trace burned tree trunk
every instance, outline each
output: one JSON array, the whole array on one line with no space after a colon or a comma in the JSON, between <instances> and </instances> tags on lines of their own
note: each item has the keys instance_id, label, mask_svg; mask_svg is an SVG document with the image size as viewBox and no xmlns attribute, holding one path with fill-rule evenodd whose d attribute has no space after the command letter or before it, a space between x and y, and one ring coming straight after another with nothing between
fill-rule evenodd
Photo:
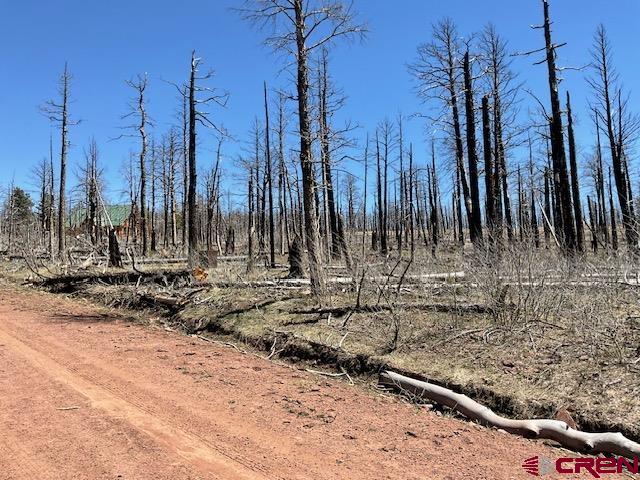
<instances>
[{"instance_id":1,"label":"burned tree trunk","mask_svg":"<svg viewBox=\"0 0 640 480\"><path fill-rule=\"evenodd\" d=\"M496 218L494 190L494 183L492 159L491 137L489 107L489 98L486 94L482 99L482 118L483 140L485 180L486 210L486 220L488 227L488 234L491 242L495 241L495 232Z\"/></svg>"},{"instance_id":2,"label":"burned tree trunk","mask_svg":"<svg viewBox=\"0 0 640 480\"><path fill-rule=\"evenodd\" d=\"M568 139L571 179L571 185L576 232L576 245L579 252L584 251L584 231L580 193L579 186L579 175L577 163L577 158L575 140L573 126L573 120L569 92L567 92L567 105Z\"/></svg>"},{"instance_id":3,"label":"burned tree trunk","mask_svg":"<svg viewBox=\"0 0 640 480\"><path fill-rule=\"evenodd\" d=\"M550 179L551 173L548 167L545 167L544 174L544 198L545 202L544 207L544 217L545 215L544 227L545 243L547 247L549 246L551 234L551 212L552 212L550 196L551 196L550 187Z\"/></svg>"},{"instance_id":4,"label":"burned tree trunk","mask_svg":"<svg viewBox=\"0 0 640 480\"><path fill-rule=\"evenodd\" d=\"M309 86L307 61L308 57L308 48L306 44L307 34L307 17L302 0L294 0L295 33L297 52L297 78L296 85L297 89L300 144L300 156L304 210L304 220L309 270L312 290L319 298L325 295L325 286L320 257L319 238L314 191L316 183L314 179L311 146L311 127L309 109Z\"/></svg>"},{"instance_id":5,"label":"burned tree trunk","mask_svg":"<svg viewBox=\"0 0 640 480\"><path fill-rule=\"evenodd\" d=\"M328 223L325 234L330 238L329 243L330 255L334 258L340 257L340 246L334 187L331 162L330 133L330 126L328 122L328 83L327 60L327 52L323 48L321 60L321 72L319 80L320 95L319 96L319 116L322 171L326 203L325 207L328 215Z\"/></svg>"},{"instance_id":6,"label":"burned tree trunk","mask_svg":"<svg viewBox=\"0 0 640 480\"><path fill-rule=\"evenodd\" d=\"M48 101L41 109L44 114L54 123L59 126L61 134L60 161L59 193L58 202L57 234L58 238L58 256L62 258L66 249L66 238L65 234L66 222L66 186L67 164L67 156L69 147L68 130L70 126L77 125L79 121L72 121L69 116L70 82L72 77L68 70L67 64L65 62L64 70L59 81L59 93L61 98L60 103L53 101Z\"/></svg>"},{"instance_id":7,"label":"burned tree trunk","mask_svg":"<svg viewBox=\"0 0 640 480\"><path fill-rule=\"evenodd\" d=\"M137 127L141 142L139 157L140 189L139 195L140 203L140 221L142 240L142 256L148 255L148 237L146 207L146 184L147 180L146 167L147 137L146 133L147 117L145 105L145 93L148 83L146 74L144 75L139 75L136 80L127 81L127 85L134 89L136 93L136 103L135 110L130 113L137 116L139 121Z\"/></svg>"},{"instance_id":8,"label":"burned tree trunk","mask_svg":"<svg viewBox=\"0 0 640 480\"><path fill-rule=\"evenodd\" d=\"M253 183L254 179L253 174L253 168L251 165L248 170L248 195L247 193L248 209L247 234L247 272L251 272L253 269L253 263L254 251L253 242L254 220L254 187Z\"/></svg>"},{"instance_id":9,"label":"burned tree trunk","mask_svg":"<svg viewBox=\"0 0 640 480\"><path fill-rule=\"evenodd\" d=\"M289 249L288 259L290 267L289 270L288 278L304 278L303 259L302 261L303 250L301 238L297 235L296 235Z\"/></svg>"},{"instance_id":10,"label":"burned tree trunk","mask_svg":"<svg viewBox=\"0 0 640 480\"><path fill-rule=\"evenodd\" d=\"M194 268L199 264L198 245L197 218L196 187L197 183L196 148L196 100L195 96L196 88L196 75L197 63L195 55L195 51L192 50L190 75L188 95L189 95L189 123L188 136L189 140L188 155L188 184L187 207L188 257L188 263L190 268Z\"/></svg>"},{"instance_id":11,"label":"burned tree trunk","mask_svg":"<svg viewBox=\"0 0 640 480\"><path fill-rule=\"evenodd\" d=\"M386 242L384 239L384 234L382 230L384 224L382 190L381 162L380 157L380 147L378 134L378 130L376 130L376 156L377 178L376 188L377 190L377 234L378 240L375 245L380 245L381 253L386 254Z\"/></svg>"},{"instance_id":12,"label":"burned tree trunk","mask_svg":"<svg viewBox=\"0 0 640 480\"><path fill-rule=\"evenodd\" d=\"M468 49L464 56L463 66L464 74L465 98L465 104L467 151L469 167L469 178L471 202L471 215L469 219L470 237L472 242L476 245L482 241L482 227L479 186L478 183L478 161L476 148L475 119L472 76Z\"/></svg>"},{"instance_id":13,"label":"burned tree trunk","mask_svg":"<svg viewBox=\"0 0 640 480\"><path fill-rule=\"evenodd\" d=\"M114 227L109 229L109 265L115 267L122 268L122 260L118 241Z\"/></svg>"},{"instance_id":14,"label":"burned tree trunk","mask_svg":"<svg viewBox=\"0 0 640 480\"><path fill-rule=\"evenodd\" d=\"M591 245L593 253L596 254L598 250L598 231L595 210L593 203L590 196L587 196L589 216L591 235L592 240L591 241Z\"/></svg>"},{"instance_id":15,"label":"burned tree trunk","mask_svg":"<svg viewBox=\"0 0 640 480\"><path fill-rule=\"evenodd\" d=\"M623 134L625 127L624 105L620 102L621 92L620 87L616 85L616 76L611 63L611 49L604 26L600 25L596 33L593 51L593 65L596 71L596 78L590 79L590 83L596 94L601 106L596 112L596 118L600 117L604 122L603 128L609 141L609 145L613 172L626 240L629 250L633 253L638 253L638 232L636 224L636 220L631 203L628 173L624 156L625 138ZM617 95L618 99L618 117L616 122L615 115L615 107L613 103ZM615 216L613 211L610 218ZM612 224L612 232L615 230Z\"/></svg>"},{"instance_id":16,"label":"burned tree trunk","mask_svg":"<svg viewBox=\"0 0 640 480\"><path fill-rule=\"evenodd\" d=\"M266 153L265 157L266 163L266 171L268 186L269 220L269 230L270 244L269 242L270 264L271 268L275 268L275 230L274 215L273 192L272 170L272 166L270 146L270 130L266 82L264 82L264 96L265 118L265 147Z\"/></svg>"},{"instance_id":17,"label":"burned tree trunk","mask_svg":"<svg viewBox=\"0 0 640 480\"><path fill-rule=\"evenodd\" d=\"M544 29L546 56L548 71L548 79L552 113L550 125L551 139L551 149L555 183L554 187L558 193L557 197L559 202L558 210L562 223L562 244L564 249L570 253L576 250L577 246L574 220L571 205L571 192L569 184L566 163L566 157L563 136L563 124L559 98L556 62L556 45L552 42L548 0L543 0L544 20Z\"/></svg>"},{"instance_id":18,"label":"burned tree trunk","mask_svg":"<svg viewBox=\"0 0 640 480\"><path fill-rule=\"evenodd\" d=\"M617 229L616 212L614 203L613 198L612 191L611 168L609 167L608 181L609 199L610 216L611 232L611 244L613 251L618 251L618 238Z\"/></svg>"}]
</instances>

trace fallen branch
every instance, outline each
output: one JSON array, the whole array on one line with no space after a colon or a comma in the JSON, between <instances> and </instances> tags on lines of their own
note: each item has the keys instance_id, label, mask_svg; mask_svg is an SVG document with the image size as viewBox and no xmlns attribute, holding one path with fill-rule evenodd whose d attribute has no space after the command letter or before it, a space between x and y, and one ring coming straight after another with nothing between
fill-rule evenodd
<instances>
[{"instance_id":1,"label":"fallen branch","mask_svg":"<svg viewBox=\"0 0 640 480\"><path fill-rule=\"evenodd\" d=\"M385 386L390 386L417 396L446 406L483 425L504 430L510 433L529 438L548 439L556 441L565 447L579 452L612 454L629 458L640 456L640 444L632 441L619 432L593 433L584 432L571 428L564 421L544 419L532 419L522 420L510 419L499 416L490 409L464 395L456 393L447 388L415 379L390 371L384 371L380 376L380 383Z\"/></svg>"}]
</instances>

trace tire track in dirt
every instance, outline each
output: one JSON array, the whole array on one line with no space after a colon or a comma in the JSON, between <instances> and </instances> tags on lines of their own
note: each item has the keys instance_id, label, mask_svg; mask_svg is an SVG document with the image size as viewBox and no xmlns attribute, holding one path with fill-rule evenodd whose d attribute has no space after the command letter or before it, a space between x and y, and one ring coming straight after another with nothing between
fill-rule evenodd
<instances>
[{"instance_id":1,"label":"tire track in dirt","mask_svg":"<svg viewBox=\"0 0 640 480\"><path fill-rule=\"evenodd\" d=\"M197 422L209 425L209 431L215 431L219 445L213 446L200 434L175 422L168 415L182 416L196 418L198 413L191 410L186 410L181 406L159 396L143 385L135 382L130 373L110 363L101 363L99 358L92 356L90 349L72 350L66 343L58 341L53 337L31 336L29 329L13 323L6 323L2 325L10 336L28 339L28 347L40 352L48 352L46 356L74 375L109 392L119 398L126 398L128 403L136 407L152 418L163 417L166 422L179 430L188 431L190 436L232 461L245 466L250 470L260 472L275 480L283 477L267 470L259 461L250 461L238 451L234 441L244 428L236 422L231 422L219 417L215 418L197 418ZM251 451L256 453L273 439L255 430L247 432L251 438ZM228 432L235 432L233 438Z\"/></svg>"},{"instance_id":2,"label":"tire track in dirt","mask_svg":"<svg viewBox=\"0 0 640 480\"><path fill-rule=\"evenodd\" d=\"M165 422L149 413L141 406L130 402L106 389L79 376L68 370L49 357L6 332L0 323L0 341L14 352L39 369L48 376L70 387L88 398L94 407L99 408L113 416L126 419L132 425L150 436L166 448L208 474L224 480L267 479L263 474L230 459L208 445L200 438Z\"/></svg>"}]
</instances>

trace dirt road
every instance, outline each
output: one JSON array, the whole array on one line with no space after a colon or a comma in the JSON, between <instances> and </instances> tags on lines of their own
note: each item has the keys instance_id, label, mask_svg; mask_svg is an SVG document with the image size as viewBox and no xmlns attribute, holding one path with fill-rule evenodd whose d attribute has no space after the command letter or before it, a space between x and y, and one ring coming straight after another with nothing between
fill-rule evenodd
<instances>
[{"instance_id":1,"label":"dirt road","mask_svg":"<svg viewBox=\"0 0 640 480\"><path fill-rule=\"evenodd\" d=\"M255 356L156 327L137 325L75 300L0 285L0 476L3 480L98 479L392 479L528 478L519 465L534 454L556 459L561 451L435 414L374 391L264 360Z\"/></svg>"}]
</instances>

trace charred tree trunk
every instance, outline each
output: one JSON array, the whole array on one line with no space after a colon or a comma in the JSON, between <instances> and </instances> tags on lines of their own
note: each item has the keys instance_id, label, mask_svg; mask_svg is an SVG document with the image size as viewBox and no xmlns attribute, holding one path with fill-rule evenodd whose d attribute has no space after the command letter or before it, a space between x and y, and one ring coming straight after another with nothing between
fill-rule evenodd
<instances>
[{"instance_id":1,"label":"charred tree trunk","mask_svg":"<svg viewBox=\"0 0 640 480\"><path fill-rule=\"evenodd\" d=\"M590 196L587 196L589 215L591 235L592 240L591 245L593 253L596 254L598 250L598 231L596 219L595 209L592 201L591 200Z\"/></svg>"},{"instance_id":2,"label":"charred tree trunk","mask_svg":"<svg viewBox=\"0 0 640 480\"><path fill-rule=\"evenodd\" d=\"M556 191L559 203L558 208L562 224L562 247L569 253L575 251L577 246L574 219L571 207L571 192L567 174L566 159L563 136L563 125L559 97L556 64L556 46L552 43L551 32L551 24L549 16L549 0L543 0L544 20L544 29L546 52L546 59L548 70L548 80L550 93L552 114L550 126L551 138L551 148L555 183L554 187Z\"/></svg>"},{"instance_id":3,"label":"charred tree trunk","mask_svg":"<svg viewBox=\"0 0 640 480\"><path fill-rule=\"evenodd\" d=\"M567 105L568 139L571 177L571 185L576 232L576 245L578 251L584 252L584 231L580 193L579 186L579 175L577 161L577 157L573 125L573 120L569 92L567 92Z\"/></svg>"},{"instance_id":4,"label":"charred tree trunk","mask_svg":"<svg viewBox=\"0 0 640 480\"><path fill-rule=\"evenodd\" d=\"M294 0L295 33L297 52L297 80L296 85L297 89L300 144L300 159L302 175L302 182L306 241L309 264L309 270L312 289L318 298L325 295L325 286L320 259L319 239L314 192L315 183L311 154L311 129L308 96L309 92L306 37L306 19L302 0Z\"/></svg>"},{"instance_id":5,"label":"charred tree trunk","mask_svg":"<svg viewBox=\"0 0 640 480\"><path fill-rule=\"evenodd\" d=\"M378 131L376 129L376 155L377 177L377 211L378 217L377 226L379 242L375 242L380 245L380 249L381 253L386 254L387 247L385 237L382 229L384 224L383 207L383 202L382 179L381 170L380 147L378 135Z\"/></svg>"},{"instance_id":6,"label":"charred tree trunk","mask_svg":"<svg viewBox=\"0 0 640 480\"><path fill-rule=\"evenodd\" d=\"M496 222L495 199L494 195L495 191L494 184L491 139L491 133L489 109L489 99L487 94L482 99L482 117L483 139L485 182L486 206L486 220L488 227L488 234L491 242L495 241L495 230Z\"/></svg>"},{"instance_id":7,"label":"charred tree trunk","mask_svg":"<svg viewBox=\"0 0 640 480\"><path fill-rule=\"evenodd\" d=\"M188 96L187 92L183 92L182 119L182 158L183 162L182 169L183 176L182 221L182 248L186 250L187 246L187 230L189 210L188 203L189 179L189 138L188 134L189 130L188 100Z\"/></svg>"},{"instance_id":8,"label":"charred tree trunk","mask_svg":"<svg viewBox=\"0 0 640 480\"><path fill-rule=\"evenodd\" d=\"M321 74L319 80L320 94L319 96L320 110L319 114L321 154L323 180L326 199L326 207L329 223L326 227L326 234L329 239L330 254L332 258L339 258L340 254L340 246L334 189L331 162L330 135L328 120L328 87L327 54L323 49L321 61Z\"/></svg>"},{"instance_id":9,"label":"charred tree trunk","mask_svg":"<svg viewBox=\"0 0 640 480\"><path fill-rule=\"evenodd\" d=\"M253 174L253 167L250 166L248 172L248 187L247 194L248 204L247 239L247 273L251 272L253 268L254 249L253 245L254 215L254 188L253 183L254 179Z\"/></svg>"},{"instance_id":10,"label":"charred tree trunk","mask_svg":"<svg viewBox=\"0 0 640 480\"><path fill-rule=\"evenodd\" d=\"M188 262L190 268L195 268L199 262L198 243L197 216L196 188L197 184L196 145L196 106L195 91L196 87L195 80L197 63L196 65L195 50L192 54L189 87L189 117L188 180L187 223L188 239Z\"/></svg>"},{"instance_id":11,"label":"charred tree trunk","mask_svg":"<svg viewBox=\"0 0 640 480\"><path fill-rule=\"evenodd\" d=\"M431 232L432 237L431 242L431 254L434 259L436 256L436 251L439 241L440 224L438 202L439 193L438 188L438 179L435 167L435 149L432 141L431 147L432 161L430 178L429 193L430 214Z\"/></svg>"},{"instance_id":12,"label":"charred tree trunk","mask_svg":"<svg viewBox=\"0 0 640 480\"><path fill-rule=\"evenodd\" d=\"M544 176L544 197L545 201L544 208L544 217L545 215L544 227L545 243L548 248L550 243L551 231L551 224L550 226L552 211L551 205L550 178L551 173L548 168L545 167Z\"/></svg>"},{"instance_id":13,"label":"charred tree trunk","mask_svg":"<svg viewBox=\"0 0 640 480\"><path fill-rule=\"evenodd\" d=\"M414 191L413 186L415 182L414 175L415 175L413 163L413 152L412 143L409 146L409 170L408 193L409 217L410 244L411 260L415 257L415 223L414 200L413 193Z\"/></svg>"},{"instance_id":14,"label":"charred tree trunk","mask_svg":"<svg viewBox=\"0 0 640 480\"><path fill-rule=\"evenodd\" d=\"M612 192L611 168L609 168L608 180L609 198L610 219L611 229L611 244L613 251L618 251L618 238L617 229L616 212Z\"/></svg>"},{"instance_id":15,"label":"charred tree trunk","mask_svg":"<svg viewBox=\"0 0 640 480\"><path fill-rule=\"evenodd\" d=\"M115 230L116 229L110 228L109 233L109 265L118 268L122 268L122 260L118 241Z\"/></svg>"},{"instance_id":16,"label":"charred tree trunk","mask_svg":"<svg viewBox=\"0 0 640 480\"><path fill-rule=\"evenodd\" d=\"M266 170L268 185L269 220L269 230L270 244L269 242L270 264L271 268L275 268L275 230L274 215L273 194L272 167L270 145L270 128L268 107L267 90L266 82L264 82L264 95L265 117L265 128Z\"/></svg>"},{"instance_id":17,"label":"charred tree trunk","mask_svg":"<svg viewBox=\"0 0 640 480\"><path fill-rule=\"evenodd\" d=\"M465 104L467 151L469 167L469 177L471 204L471 215L469 219L470 237L472 242L476 245L482 242L482 225L478 176L475 124L474 97L469 51L467 50L464 56L463 66L464 72L465 100Z\"/></svg>"},{"instance_id":18,"label":"charred tree trunk","mask_svg":"<svg viewBox=\"0 0 640 480\"><path fill-rule=\"evenodd\" d=\"M302 242L299 236L296 235L294 238L289 250L288 258L290 267L289 270L288 278L300 278L304 277L303 261L302 259L303 253L303 249Z\"/></svg>"},{"instance_id":19,"label":"charred tree trunk","mask_svg":"<svg viewBox=\"0 0 640 480\"><path fill-rule=\"evenodd\" d=\"M598 212L598 226L606 246L610 242L609 237L606 202L606 196L604 184L604 174L602 158L602 151L600 137L600 131L597 111L594 112L595 119L596 135L597 139L596 164L596 183Z\"/></svg>"}]
</instances>

